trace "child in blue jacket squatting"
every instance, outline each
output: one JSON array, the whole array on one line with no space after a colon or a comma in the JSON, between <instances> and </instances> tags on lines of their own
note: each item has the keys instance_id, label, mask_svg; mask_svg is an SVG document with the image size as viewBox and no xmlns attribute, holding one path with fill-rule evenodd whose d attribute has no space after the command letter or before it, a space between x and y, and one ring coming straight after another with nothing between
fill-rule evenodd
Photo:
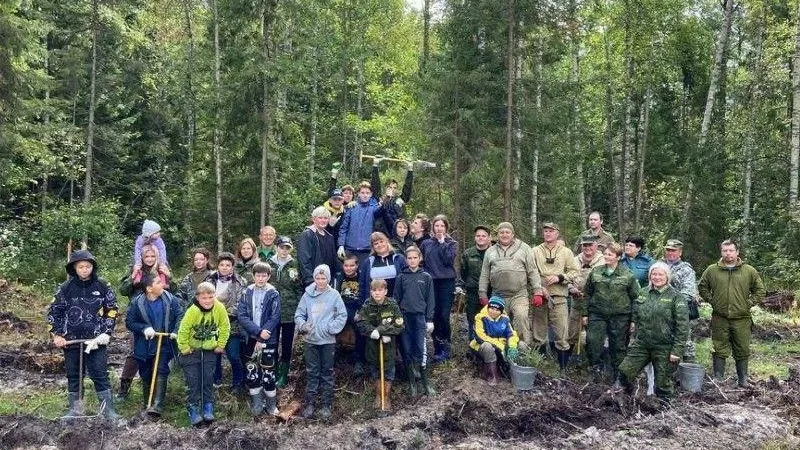
<instances>
[{"instance_id":1,"label":"child in blue jacket squatting","mask_svg":"<svg viewBox=\"0 0 800 450\"><path fill-rule=\"evenodd\" d=\"M330 268L323 263L313 270L314 283L308 285L295 313L295 322L298 332L305 337L305 360L307 375L307 383L302 416L308 420L314 415L317 390L321 391L321 407L316 415L322 419L330 419L334 392L334 363L336 336L344 327L347 317L346 309L339 293L329 285L331 279Z\"/></svg>"},{"instance_id":2,"label":"child in blue jacket squatting","mask_svg":"<svg viewBox=\"0 0 800 450\"><path fill-rule=\"evenodd\" d=\"M387 297L387 282L382 279L372 280L370 287L370 297L364 304L355 316L355 322L358 329L361 334L370 338L366 346L366 360L369 365L371 376L375 389L375 408L381 408L380 364L381 366L379 346L383 345L383 366L385 382L383 392L385 403L383 410L391 410L390 394L392 382L395 377L395 357L397 336L403 331L404 325L403 317L397 304L393 299Z\"/></svg>"},{"instance_id":3,"label":"child in blue jacket squatting","mask_svg":"<svg viewBox=\"0 0 800 450\"><path fill-rule=\"evenodd\" d=\"M247 361L245 365L245 382L251 398L251 412L255 417L265 412L274 415L278 414L277 403L276 376L278 328L280 324L281 312L281 297L275 287L268 282L271 276L271 266L263 262L257 262L252 267L254 282L246 288L241 297L237 309L238 321L246 334L245 355Z\"/></svg>"},{"instance_id":4,"label":"child in blue jacket squatting","mask_svg":"<svg viewBox=\"0 0 800 450\"><path fill-rule=\"evenodd\" d=\"M171 341L176 339L179 325L183 314L178 298L167 291L160 277L144 274L140 282L141 288L144 292L135 296L130 304L126 318L126 326L133 334L134 343L133 356L137 361L142 384L143 399L145 406L149 406L147 413L156 416L161 416L167 385L167 380L170 372L169 363L174 356L175 344ZM148 405L150 397L151 382L154 369L156 373L152 404ZM158 343L161 343L158 366L154 367ZM169 333L167 338L155 339L156 333Z\"/></svg>"},{"instance_id":5,"label":"child in blue jacket squatting","mask_svg":"<svg viewBox=\"0 0 800 450\"><path fill-rule=\"evenodd\" d=\"M510 318L504 313L505 305L504 300L498 296L492 296L489 300L487 306L483 307L475 317L475 337L470 343L470 347L479 353L484 363L484 376L490 385L497 385L497 355L512 363L517 357L519 340L517 333L513 330Z\"/></svg>"},{"instance_id":6,"label":"child in blue jacket squatting","mask_svg":"<svg viewBox=\"0 0 800 450\"><path fill-rule=\"evenodd\" d=\"M118 309L115 294L106 282L97 277L97 264L90 251L80 250L72 253L66 266L69 279L58 287L48 311L47 319L55 346L63 349L68 383L68 394L69 410L66 417L74 417L83 413L76 410L76 402L80 399L82 389L79 368L82 349L86 352L83 361L84 368L88 373L93 382L103 414L107 419L120 420L114 409L108 374L106 346L114 329ZM85 340L83 346L77 343L68 345L68 341Z\"/></svg>"}]
</instances>

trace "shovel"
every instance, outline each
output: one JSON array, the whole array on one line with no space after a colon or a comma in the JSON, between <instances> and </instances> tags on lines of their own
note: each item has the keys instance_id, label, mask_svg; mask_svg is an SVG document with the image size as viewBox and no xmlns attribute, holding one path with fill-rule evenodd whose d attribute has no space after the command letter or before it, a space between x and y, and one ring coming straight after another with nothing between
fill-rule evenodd
<instances>
[{"instance_id":1,"label":"shovel","mask_svg":"<svg viewBox=\"0 0 800 450\"><path fill-rule=\"evenodd\" d=\"M74 344L79 344L79 385L78 398L74 405L74 409L77 415L85 415L84 392L84 343L91 339L77 339L75 340L70 340L65 342L65 347Z\"/></svg>"},{"instance_id":2,"label":"shovel","mask_svg":"<svg viewBox=\"0 0 800 450\"><path fill-rule=\"evenodd\" d=\"M157 348L155 358L152 369L152 374L151 378L149 394L148 399L147 409L151 409L157 375L157 370L159 362L162 340L164 336L169 336L169 333L158 332L154 334L158 337L157 344Z\"/></svg>"},{"instance_id":3,"label":"shovel","mask_svg":"<svg viewBox=\"0 0 800 450\"><path fill-rule=\"evenodd\" d=\"M383 412L385 409L385 387L384 364L384 349L383 340L379 338L379 342L380 376L380 390L381 388L380 397L380 408Z\"/></svg>"}]
</instances>

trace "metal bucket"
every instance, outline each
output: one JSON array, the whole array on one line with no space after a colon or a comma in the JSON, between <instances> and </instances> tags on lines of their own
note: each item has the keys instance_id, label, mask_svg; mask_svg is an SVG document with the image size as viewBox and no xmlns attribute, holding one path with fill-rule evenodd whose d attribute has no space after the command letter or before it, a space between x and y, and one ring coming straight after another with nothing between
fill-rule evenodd
<instances>
[{"instance_id":1,"label":"metal bucket","mask_svg":"<svg viewBox=\"0 0 800 450\"><path fill-rule=\"evenodd\" d=\"M510 375L512 384L516 390L524 391L533 389L534 382L539 371L535 367L521 366L512 362L509 364L510 368Z\"/></svg>"},{"instance_id":2,"label":"metal bucket","mask_svg":"<svg viewBox=\"0 0 800 450\"><path fill-rule=\"evenodd\" d=\"M705 379L705 368L699 364L689 363L680 363L678 367L678 375L681 388L688 392L696 393L701 391L704 379Z\"/></svg>"}]
</instances>

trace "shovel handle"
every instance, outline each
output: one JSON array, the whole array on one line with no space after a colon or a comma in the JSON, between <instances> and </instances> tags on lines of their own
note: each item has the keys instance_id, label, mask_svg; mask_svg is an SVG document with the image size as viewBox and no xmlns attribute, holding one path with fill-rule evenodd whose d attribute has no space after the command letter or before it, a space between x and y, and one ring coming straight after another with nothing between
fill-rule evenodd
<instances>
[{"instance_id":1,"label":"shovel handle","mask_svg":"<svg viewBox=\"0 0 800 450\"><path fill-rule=\"evenodd\" d=\"M149 409L152 405L152 401L154 393L154 389L157 376L157 370L160 357L160 352L163 336L169 336L169 333L156 333L158 340L157 345L157 349L154 362L153 363L151 380L150 385L147 408Z\"/></svg>"},{"instance_id":2,"label":"shovel handle","mask_svg":"<svg viewBox=\"0 0 800 450\"><path fill-rule=\"evenodd\" d=\"M385 410L385 387L384 364L384 349L383 340L379 338L379 348L380 370L380 387L381 391L380 393L381 411Z\"/></svg>"},{"instance_id":3,"label":"shovel handle","mask_svg":"<svg viewBox=\"0 0 800 450\"><path fill-rule=\"evenodd\" d=\"M65 341L65 346L76 344L84 343L89 341L93 339L73 339L75 340L71 340Z\"/></svg>"}]
</instances>

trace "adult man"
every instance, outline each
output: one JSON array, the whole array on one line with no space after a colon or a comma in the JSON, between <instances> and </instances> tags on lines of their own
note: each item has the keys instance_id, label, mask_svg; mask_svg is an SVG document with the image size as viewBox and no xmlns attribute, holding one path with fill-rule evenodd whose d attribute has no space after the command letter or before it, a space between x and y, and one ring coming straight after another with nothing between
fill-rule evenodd
<instances>
[{"instance_id":1,"label":"adult man","mask_svg":"<svg viewBox=\"0 0 800 450\"><path fill-rule=\"evenodd\" d=\"M592 211L588 217L588 223L589 229L583 231L581 235L588 234L594 235L597 239L597 246L600 253L602 254L608 244L615 242L613 236L605 231L602 227L603 222L602 215L597 211ZM581 252L581 239L579 238L574 245L573 252L576 255Z\"/></svg>"},{"instance_id":2,"label":"adult man","mask_svg":"<svg viewBox=\"0 0 800 450\"><path fill-rule=\"evenodd\" d=\"M735 363L739 387L749 387L747 379L750 348L752 318L750 308L765 297L765 288L762 280L756 269L740 260L737 244L731 240L726 240L721 243L721 258L716 264L712 264L703 272L698 287L701 298L712 305L711 332L712 336L713 376L719 380L724 378L726 360L732 353Z\"/></svg>"},{"instance_id":3,"label":"adult man","mask_svg":"<svg viewBox=\"0 0 800 450\"><path fill-rule=\"evenodd\" d=\"M513 225L508 222L501 222L497 228L497 242L486 250L479 279L478 290L481 305L488 305L488 291L491 286L492 293L504 299L509 306L513 327L517 332L524 343L529 346L532 338L530 329L529 310L529 295L532 291L537 301L542 301L542 289L540 276L536 266L531 248L525 243L515 238Z\"/></svg>"},{"instance_id":4,"label":"adult man","mask_svg":"<svg viewBox=\"0 0 800 450\"><path fill-rule=\"evenodd\" d=\"M542 226L543 242L532 249L534 258L547 298L546 304L542 300L534 299L532 324L533 344L541 350L545 350L548 340L548 326L553 328L558 361L561 371L565 370L569 359L568 324L567 286L575 280L579 274L579 270L572 252L558 242L560 229L554 222L545 222Z\"/></svg>"},{"instance_id":5,"label":"adult man","mask_svg":"<svg viewBox=\"0 0 800 450\"><path fill-rule=\"evenodd\" d=\"M579 241L580 242L582 251L574 257L575 262L579 269L579 274L568 287L572 300L572 304L570 308L568 320L568 342L570 345L570 353L574 352L577 346L580 345L580 336L583 328L581 311L585 309L580 307L581 304L587 301L584 292L585 285L590 272L593 268L604 264L602 252L598 251L597 237L593 234L587 233L582 235Z\"/></svg>"},{"instance_id":6,"label":"adult man","mask_svg":"<svg viewBox=\"0 0 800 450\"><path fill-rule=\"evenodd\" d=\"M460 280L458 288L456 289L457 293L465 293L465 309L468 326L468 335L469 339L474 338L474 320L475 316L481 309L478 292L479 282L485 253L491 244L489 227L479 225L474 228L474 239L475 245L466 249L461 255L460 274Z\"/></svg>"},{"instance_id":7,"label":"adult man","mask_svg":"<svg viewBox=\"0 0 800 450\"><path fill-rule=\"evenodd\" d=\"M690 321L699 317L693 315L692 311L697 311L698 303L698 291L697 287L696 274L690 263L681 259L683 244L679 239L670 239L665 243L663 260L670 268L671 272L670 285L686 297L689 308L689 317ZM690 325L688 339L684 350L683 360L687 362L694 362L696 359L695 344L691 336L691 327Z\"/></svg>"},{"instance_id":8,"label":"adult man","mask_svg":"<svg viewBox=\"0 0 800 450\"><path fill-rule=\"evenodd\" d=\"M275 228L268 225L261 228L259 236L259 245L257 249L258 258L263 262L268 262L271 257L277 252L274 243L277 234Z\"/></svg>"},{"instance_id":9,"label":"adult man","mask_svg":"<svg viewBox=\"0 0 800 450\"><path fill-rule=\"evenodd\" d=\"M334 272L338 272L338 262L336 255L335 238L326 230L330 217L330 212L321 206L314 209L311 215L312 225L308 226L297 238L297 257L300 275L303 285L307 286L314 282L313 269L321 264L327 264Z\"/></svg>"}]
</instances>

